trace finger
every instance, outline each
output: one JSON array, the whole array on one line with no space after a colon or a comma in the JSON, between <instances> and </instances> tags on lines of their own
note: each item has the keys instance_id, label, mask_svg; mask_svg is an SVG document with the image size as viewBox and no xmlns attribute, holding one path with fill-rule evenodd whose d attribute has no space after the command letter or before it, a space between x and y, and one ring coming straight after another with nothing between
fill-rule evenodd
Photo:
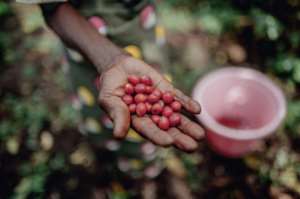
<instances>
[{"instance_id":1,"label":"finger","mask_svg":"<svg viewBox=\"0 0 300 199\"><path fill-rule=\"evenodd\" d=\"M193 122L189 119L183 115L181 115L181 123L178 127L181 131L190 136L196 140L201 140L204 136L204 129L198 124L194 122Z\"/></svg>"},{"instance_id":2,"label":"finger","mask_svg":"<svg viewBox=\"0 0 300 199\"><path fill-rule=\"evenodd\" d=\"M130 121L130 115L129 111L127 107L119 97L113 96L108 97L103 99L100 99L100 104L107 112L113 121L114 125L114 128L113 133L114 137L120 139L125 137L126 136L129 129Z\"/></svg>"},{"instance_id":3,"label":"finger","mask_svg":"<svg viewBox=\"0 0 300 199\"><path fill-rule=\"evenodd\" d=\"M152 142L157 145L164 146L168 146L172 144L173 142L173 138L166 132L161 130L154 124L150 118L146 117L141 117L133 116L132 119L132 123L136 131L138 132L144 137L148 139Z\"/></svg>"},{"instance_id":4,"label":"finger","mask_svg":"<svg viewBox=\"0 0 300 199\"><path fill-rule=\"evenodd\" d=\"M175 89L175 95L178 101L183 105L186 110L190 112L195 114L199 114L201 112L201 108L199 104L199 103L187 96L181 91L177 89Z\"/></svg>"},{"instance_id":5,"label":"finger","mask_svg":"<svg viewBox=\"0 0 300 199\"><path fill-rule=\"evenodd\" d=\"M169 135L171 135L173 137L174 141L174 145L181 150L188 152L191 152L196 150L198 146L197 142L192 138L189 136L184 134L177 129L176 128L172 128L168 130Z\"/></svg>"},{"instance_id":6,"label":"finger","mask_svg":"<svg viewBox=\"0 0 300 199\"><path fill-rule=\"evenodd\" d=\"M168 81L163 78L159 77L156 77L155 87L158 87L160 90L165 91L170 91L174 94L176 99L181 103L186 110L190 112L195 114L199 114L201 112L201 108L199 104L199 103L187 96L181 91L173 87Z\"/></svg>"}]
</instances>

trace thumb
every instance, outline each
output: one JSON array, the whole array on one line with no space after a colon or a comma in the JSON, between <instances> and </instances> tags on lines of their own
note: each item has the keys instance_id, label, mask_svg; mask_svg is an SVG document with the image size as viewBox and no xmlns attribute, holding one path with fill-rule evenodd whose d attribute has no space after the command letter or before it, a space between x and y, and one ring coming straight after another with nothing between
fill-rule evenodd
<instances>
[{"instance_id":1,"label":"thumb","mask_svg":"<svg viewBox=\"0 0 300 199\"><path fill-rule=\"evenodd\" d=\"M103 107L105 110L109 115L113 121L114 125L114 128L113 133L114 137L120 139L124 138L127 134L129 129L130 121L130 114L128 108L120 98L116 96L112 96L107 98L101 99L102 98L99 99L101 107Z\"/></svg>"}]
</instances>

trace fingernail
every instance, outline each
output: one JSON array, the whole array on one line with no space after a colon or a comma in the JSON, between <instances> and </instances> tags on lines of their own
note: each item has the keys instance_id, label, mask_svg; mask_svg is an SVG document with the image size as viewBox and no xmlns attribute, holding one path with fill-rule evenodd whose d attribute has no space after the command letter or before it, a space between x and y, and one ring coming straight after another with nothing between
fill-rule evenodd
<instances>
[{"instance_id":1,"label":"fingernail","mask_svg":"<svg viewBox=\"0 0 300 199\"><path fill-rule=\"evenodd\" d=\"M203 130L201 131L196 133L195 136L196 139L199 140L203 139L204 135L204 131Z\"/></svg>"},{"instance_id":2,"label":"fingernail","mask_svg":"<svg viewBox=\"0 0 300 199\"><path fill-rule=\"evenodd\" d=\"M190 105L194 108L194 112L198 114L201 112L201 108L200 104L196 101L195 100L191 100L190 103Z\"/></svg>"},{"instance_id":3,"label":"fingernail","mask_svg":"<svg viewBox=\"0 0 300 199\"><path fill-rule=\"evenodd\" d=\"M189 143L185 146L185 150L189 152L194 152L196 149L197 151L198 145L195 141L195 143L191 144L193 143Z\"/></svg>"},{"instance_id":4,"label":"fingernail","mask_svg":"<svg viewBox=\"0 0 300 199\"><path fill-rule=\"evenodd\" d=\"M115 131L113 133L114 138L117 139L123 139L124 137L125 136L121 133L123 132Z\"/></svg>"}]
</instances>

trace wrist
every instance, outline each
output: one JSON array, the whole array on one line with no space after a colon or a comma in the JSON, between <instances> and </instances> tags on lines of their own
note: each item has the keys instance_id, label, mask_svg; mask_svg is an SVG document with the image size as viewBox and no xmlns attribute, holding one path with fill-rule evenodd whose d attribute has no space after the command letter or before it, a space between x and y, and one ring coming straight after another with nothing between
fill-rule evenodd
<instances>
[{"instance_id":1,"label":"wrist","mask_svg":"<svg viewBox=\"0 0 300 199\"><path fill-rule=\"evenodd\" d=\"M116 65L120 65L120 64L123 60L129 58L127 57L131 57L130 54L129 54L125 52L120 49L120 51L113 54L111 53L106 57L106 61L104 63L103 61L99 64L97 64L97 68L99 73L101 73L103 71L109 70L111 68Z\"/></svg>"}]
</instances>

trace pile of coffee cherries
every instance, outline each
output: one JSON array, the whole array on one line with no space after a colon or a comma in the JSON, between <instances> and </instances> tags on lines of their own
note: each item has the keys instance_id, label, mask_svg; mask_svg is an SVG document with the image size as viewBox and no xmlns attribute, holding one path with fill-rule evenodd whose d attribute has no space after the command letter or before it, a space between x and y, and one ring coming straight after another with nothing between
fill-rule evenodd
<instances>
[{"instance_id":1,"label":"pile of coffee cherries","mask_svg":"<svg viewBox=\"0 0 300 199\"><path fill-rule=\"evenodd\" d=\"M125 103L126 103L131 114L135 114L139 117L143 117L147 114L158 127L163 130L167 130L171 127L175 127L181 124L181 118L179 113L182 106L180 102L175 100L173 94L169 92L162 92L158 89L153 87L152 79L148 76L140 76L130 75L128 78L128 82L124 86L125 95L122 98Z\"/></svg>"}]
</instances>

